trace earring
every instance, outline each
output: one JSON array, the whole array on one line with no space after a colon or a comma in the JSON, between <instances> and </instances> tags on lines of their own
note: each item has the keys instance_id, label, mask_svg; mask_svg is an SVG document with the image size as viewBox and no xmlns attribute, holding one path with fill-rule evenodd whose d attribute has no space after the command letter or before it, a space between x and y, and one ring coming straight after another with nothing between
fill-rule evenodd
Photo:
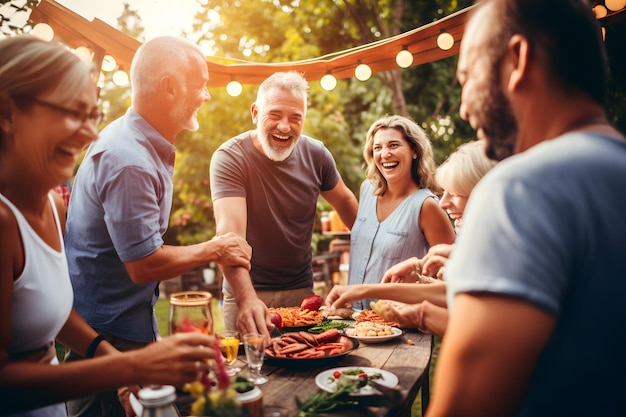
<instances>
[{"instance_id":1,"label":"earring","mask_svg":"<svg viewBox=\"0 0 626 417\"><path fill-rule=\"evenodd\" d=\"M413 158L414 160L417 159L417 156L414 156Z\"/></svg>"}]
</instances>

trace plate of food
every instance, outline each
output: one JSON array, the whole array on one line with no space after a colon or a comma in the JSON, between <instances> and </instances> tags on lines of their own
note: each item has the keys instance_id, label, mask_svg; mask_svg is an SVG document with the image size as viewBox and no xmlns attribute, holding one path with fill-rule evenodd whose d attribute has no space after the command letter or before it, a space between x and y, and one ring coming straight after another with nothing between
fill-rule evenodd
<instances>
[{"instance_id":1,"label":"plate of food","mask_svg":"<svg viewBox=\"0 0 626 417\"><path fill-rule=\"evenodd\" d=\"M372 310L361 310L352 315L356 323L367 321L380 323L395 327L399 327L399 323L392 321L388 321L379 315L376 311Z\"/></svg>"},{"instance_id":2,"label":"plate of food","mask_svg":"<svg viewBox=\"0 0 626 417\"><path fill-rule=\"evenodd\" d=\"M349 366L351 367L339 367L330 369L323 371L316 375L315 380L317 386L323 390L332 393L337 390L338 385L349 383L360 377L366 377L368 380L373 379L382 385L392 388L398 384L398 378L394 373L377 368ZM361 396L372 395L378 392L374 388L369 385L363 385L358 391L351 394L353 396Z\"/></svg>"},{"instance_id":3,"label":"plate of food","mask_svg":"<svg viewBox=\"0 0 626 417\"><path fill-rule=\"evenodd\" d=\"M319 323L324 320L324 317L320 311L314 310L303 309L300 307L270 307L269 311L280 316L280 320L282 331L289 331L289 332L305 330Z\"/></svg>"},{"instance_id":4,"label":"plate of food","mask_svg":"<svg viewBox=\"0 0 626 417\"><path fill-rule=\"evenodd\" d=\"M322 314L328 319L331 320L353 320L354 310L350 308L339 308L333 309L321 307Z\"/></svg>"},{"instance_id":5,"label":"plate of food","mask_svg":"<svg viewBox=\"0 0 626 417\"><path fill-rule=\"evenodd\" d=\"M345 333L348 336L353 337L363 343L379 343L402 337L403 332L401 329L376 322L359 322L352 328L346 330Z\"/></svg>"},{"instance_id":6,"label":"plate of food","mask_svg":"<svg viewBox=\"0 0 626 417\"><path fill-rule=\"evenodd\" d=\"M314 334L303 331L290 333L286 333L278 337L273 338L270 346L265 349L265 360L268 365L280 367L305 366L313 365L317 366L321 366L345 356L355 350L359 345L359 341L353 338L342 335L337 329L331 329L319 334Z\"/></svg>"}]
</instances>

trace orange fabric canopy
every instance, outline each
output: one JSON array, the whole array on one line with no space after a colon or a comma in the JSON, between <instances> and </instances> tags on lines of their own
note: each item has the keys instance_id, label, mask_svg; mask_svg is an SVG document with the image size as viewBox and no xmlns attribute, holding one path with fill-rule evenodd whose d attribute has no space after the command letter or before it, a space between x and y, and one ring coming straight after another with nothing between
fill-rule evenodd
<instances>
[{"instance_id":1,"label":"orange fabric canopy","mask_svg":"<svg viewBox=\"0 0 626 417\"><path fill-rule=\"evenodd\" d=\"M396 54L406 47L413 56L413 66L446 58L457 54L462 36L469 7L439 20L394 37L334 54L330 59L321 58L290 62L270 63L258 63L237 61L218 57L207 57L210 75L208 86L224 86L234 80L244 84L258 85L271 74L277 71L295 70L304 74L308 81L319 80L330 71L337 79L353 77L355 68L359 61L370 66L373 73L398 69L395 59ZM95 54L94 59L100 64L105 55L112 55L120 67L128 70L133 56L141 42L96 18L92 22L51 0L42 0L32 12L30 18L33 23L45 22L53 28L56 38L73 48L81 46L89 47ZM437 45L437 38L442 31L450 33L454 38L454 46L448 50L442 50Z\"/></svg>"}]
</instances>

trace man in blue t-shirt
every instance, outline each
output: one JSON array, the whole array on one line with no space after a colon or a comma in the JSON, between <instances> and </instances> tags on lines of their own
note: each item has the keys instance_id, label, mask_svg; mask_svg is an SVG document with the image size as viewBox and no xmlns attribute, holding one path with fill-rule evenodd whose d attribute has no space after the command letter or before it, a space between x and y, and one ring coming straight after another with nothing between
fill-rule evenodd
<instances>
[{"instance_id":1,"label":"man in blue t-shirt","mask_svg":"<svg viewBox=\"0 0 626 417\"><path fill-rule=\"evenodd\" d=\"M267 307L299 306L304 298L312 293L311 239L314 227L317 201L320 194L334 207L344 224L351 228L356 217L358 202L339 175L332 155L322 142L302 134L306 113L308 84L301 74L293 72L276 72L260 85L256 101L252 106L252 119L257 128L231 139L218 148L212 157L210 177L212 198L218 234L232 232L247 239L253 249L250 272L244 268L226 266L222 268L226 279L223 290L223 315L226 328L248 333L258 331L269 337L269 329L273 328Z\"/></svg>"},{"instance_id":2,"label":"man in blue t-shirt","mask_svg":"<svg viewBox=\"0 0 626 417\"><path fill-rule=\"evenodd\" d=\"M522 416L623 415L626 402L621 381L626 370L625 346L626 310L623 300L626 289L623 258L626 221L623 212L626 202L626 139L608 123L603 106L607 79L607 65L600 28L588 4L579 0L482 0L475 10L466 28L460 52L457 74L462 88L461 114L489 144L489 155L504 160L488 173L473 191L464 214L464 224L446 270L450 318L436 371L434 393L427 416L460 415L493 416Z\"/></svg>"}]
</instances>

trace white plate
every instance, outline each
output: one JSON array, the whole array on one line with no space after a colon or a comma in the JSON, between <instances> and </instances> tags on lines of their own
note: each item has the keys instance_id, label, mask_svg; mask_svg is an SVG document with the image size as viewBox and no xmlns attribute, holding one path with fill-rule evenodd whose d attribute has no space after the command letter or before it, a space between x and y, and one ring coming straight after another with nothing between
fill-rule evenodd
<instances>
[{"instance_id":1,"label":"white plate","mask_svg":"<svg viewBox=\"0 0 626 417\"><path fill-rule=\"evenodd\" d=\"M236 399L241 402L243 402L253 400L259 397L262 393L258 386L255 386L252 390L241 393L237 395Z\"/></svg>"},{"instance_id":2,"label":"white plate","mask_svg":"<svg viewBox=\"0 0 626 417\"><path fill-rule=\"evenodd\" d=\"M393 334L389 335L381 336L357 336L352 334L352 332L356 333L354 329L346 329L346 335L354 338L364 343L376 343L383 342L397 338L401 337L403 331L400 329L395 327L391 327Z\"/></svg>"},{"instance_id":3,"label":"white plate","mask_svg":"<svg viewBox=\"0 0 626 417\"><path fill-rule=\"evenodd\" d=\"M333 368L322 372L316 375L315 381L317 386L323 390L332 393L336 390L336 383L333 376L335 371L344 372L353 369L360 369L369 375L379 373L382 375L382 379L377 379L376 381L385 386L392 388L398 384L398 379L396 375L390 372L377 368L350 366L352 367L343 367ZM366 385L357 392L350 395L358 396L371 395L377 392L373 387Z\"/></svg>"}]
</instances>

